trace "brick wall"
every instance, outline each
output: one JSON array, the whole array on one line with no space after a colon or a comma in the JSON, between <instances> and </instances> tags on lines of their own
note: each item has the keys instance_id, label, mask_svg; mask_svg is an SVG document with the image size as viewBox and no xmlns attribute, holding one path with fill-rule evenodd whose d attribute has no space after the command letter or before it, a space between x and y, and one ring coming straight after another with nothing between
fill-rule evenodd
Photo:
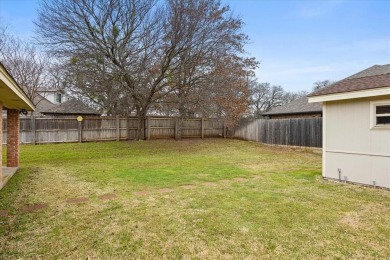
<instances>
[{"instance_id":1,"label":"brick wall","mask_svg":"<svg viewBox=\"0 0 390 260\"><path fill-rule=\"evenodd\" d=\"M9 109L7 111L7 166L10 167L18 167L19 165L19 127L20 123L19 118L19 110Z\"/></svg>"}]
</instances>

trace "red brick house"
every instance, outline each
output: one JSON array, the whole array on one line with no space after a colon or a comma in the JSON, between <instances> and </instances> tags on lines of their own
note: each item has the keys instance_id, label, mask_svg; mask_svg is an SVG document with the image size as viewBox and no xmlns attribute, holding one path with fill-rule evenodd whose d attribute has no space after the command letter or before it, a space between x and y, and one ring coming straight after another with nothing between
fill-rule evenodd
<instances>
[{"instance_id":1,"label":"red brick house","mask_svg":"<svg viewBox=\"0 0 390 260\"><path fill-rule=\"evenodd\" d=\"M0 63L0 187L1 189L8 180L17 169L19 165L19 113L26 111L34 111L34 106L31 100L27 96L22 89L8 72L4 66ZM3 110L7 110L7 158L6 167L3 167L2 160L1 161L3 151L2 146L3 127L2 122L3 118Z\"/></svg>"}]
</instances>

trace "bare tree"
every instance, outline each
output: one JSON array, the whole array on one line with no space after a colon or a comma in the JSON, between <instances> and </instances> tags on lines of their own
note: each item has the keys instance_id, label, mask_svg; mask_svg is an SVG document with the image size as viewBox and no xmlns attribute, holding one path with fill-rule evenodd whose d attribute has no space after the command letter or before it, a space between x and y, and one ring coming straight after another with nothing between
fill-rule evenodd
<instances>
[{"instance_id":1,"label":"bare tree","mask_svg":"<svg viewBox=\"0 0 390 260\"><path fill-rule=\"evenodd\" d=\"M130 0L126 1L108 0L55 0L49 1L43 0L39 13L39 20L35 23L38 27L39 40L65 65L69 86L90 98L93 102L100 103L106 110L114 114L123 113L125 107L136 112L140 119L139 130L147 112L170 100L174 103L179 102L177 109L184 112L183 103L198 105L202 97L209 92L205 80L215 69L216 65L215 57L228 57L234 54L243 53L243 46L247 38L240 31L242 24L240 20L232 18L229 8L222 6L220 0Z\"/></svg>"},{"instance_id":2,"label":"bare tree","mask_svg":"<svg viewBox=\"0 0 390 260\"><path fill-rule=\"evenodd\" d=\"M321 81L317 81L313 83L313 87L312 91L317 91L326 87L334 83L333 81L328 80L325 80Z\"/></svg>"},{"instance_id":3,"label":"bare tree","mask_svg":"<svg viewBox=\"0 0 390 260\"><path fill-rule=\"evenodd\" d=\"M0 19L0 50L4 48L6 39L7 39L6 34L7 36L6 32L7 28L3 22L1 16Z\"/></svg>"},{"instance_id":4,"label":"bare tree","mask_svg":"<svg viewBox=\"0 0 390 260\"><path fill-rule=\"evenodd\" d=\"M37 97L39 89L46 87L48 76L48 58L44 53L40 52L30 43L23 41L16 37L12 36L7 33L5 28L0 26L0 39L2 39L0 42L1 46L0 51L0 59L10 73L24 90L27 95L34 103L35 106L42 100Z\"/></svg>"},{"instance_id":5,"label":"bare tree","mask_svg":"<svg viewBox=\"0 0 390 260\"><path fill-rule=\"evenodd\" d=\"M282 99L282 103L285 104L289 103L297 99L307 96L309 93L308 91L302 90L304 91L290 92L286 91Z\"/></svg>"},{"instance_id":6,"label":"bare tree","mask_svg":"<svg viewBox=\"0 0 390 260\"><path fill-rule=\"evenodd\" d=\"M252 108L254 117L257 118L261 117L262 114L271 110L276 107L289 103L308 94L306 91L290 92L285 91L281 86L273 86L269 83L259 83L255 81L251 87L251 100L250 104Z\"/></svg>"},{"instance_id":7,"label":"bare tree","mask_svg":"<svg viewBox=\"0 0 390 260\"><path fill-rule=\"evenodd\" d=\"M247 59L243 57L244 51L243 46L247 40L247 36L241 33L242 23L240 19L232 17L228 6L221 6L219 1L202 0L198 1L169 0L170 13L169 17L172 25L171 32L183 31L182 38L184 47L179 55L175 59L178 64L177 68L170 71L172 76L168 79L171 90L170 96L163 99L168 103L167 107L175 109L181 117L199 115L207 116L217 112L220 107L216 106L216 100L211 98L227 94L228 90L226 80L221 79L231 78L232 73L234 78L241 79L243 70L252 70L258 63L253 59ZM234 65L234 68L230 68L230 72L221 69L223 63L228 67ZM233 99L230 104L234 104Z\"/></svg>"},{"instance_id":8,"label":"bare tree","mask_svg":"<svg viewBox=\"0 0 390 260\"><path fill-rule=\"evenodd\" d=\"M279 106L283 104L283 97L285 96L285 92L281 86L273 86L269 83L259 83L255 82L251 88L251 103L254 109L254 113L255 117L260 117L263 113L268 111L275 107Z\"/></svg>"}]
</instances>

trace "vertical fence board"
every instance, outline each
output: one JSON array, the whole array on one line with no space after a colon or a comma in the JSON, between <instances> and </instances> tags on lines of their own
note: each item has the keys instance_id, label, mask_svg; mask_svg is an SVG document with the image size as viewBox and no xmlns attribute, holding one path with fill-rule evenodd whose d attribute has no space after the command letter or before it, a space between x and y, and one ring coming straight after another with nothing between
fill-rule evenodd
<instances>
[{"instance_id":1,"label":"vertical fence board","mask_svg":"<svg viewBox=\"0 0 390 260\"><path fill-rule=\"evenodd\" d=\"M241 120L239 126L235 127L232 132L233 137L247 140L256 141L262 143L278 145L300 146L309 147L322 147L322 118L314 118L306 119L297 118L295 119L261 119L249 120L245 119Z\"/></svg>"},{"instance_id":2,"label":"vertical fence board","mask_svg":"<svg viewBox=\"0 0 390 260\"><path fill-rule=\"evenodd\" d=\"M20 139L21 143L30 143L35 144L48 143L90 141L113 140L129 140L137 138L138 126L138 117L107 117L85 118L80 125L75 117L60 117L56 118L42 117L29 117L20 119ZM222 137L224 129L223 121L216 119L203 119L203 123L201 118L189 119L180 119L173 117L155 117L151 116L147 118L146 129L141 128L146 131L146 137L151 139L166 138L175 138L179 136L180 131L183 137L201 137L203 132L203 137ZM3 120L3 143L6 143L7 134L6 130L7 124L6 117Z\"/></svg>"}]
</instances>

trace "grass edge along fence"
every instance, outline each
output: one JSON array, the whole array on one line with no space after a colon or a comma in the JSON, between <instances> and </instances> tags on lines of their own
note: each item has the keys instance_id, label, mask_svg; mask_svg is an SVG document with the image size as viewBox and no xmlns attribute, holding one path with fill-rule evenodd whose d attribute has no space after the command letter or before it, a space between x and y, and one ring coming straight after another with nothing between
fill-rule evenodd
<instances>
[{"instance_id":1,"label":"grass edge along fence","mask_svg":"<svg viewBox=\"0 0 390 260\"><path fill-rule=\"evenodd\" d=\"M231 136L235 138L246 140L254 141L267 144L276 145L296 146L307 147L315 147L319 148L322 147L322 118L298 118L294 119L242 119L239 125L231 131Z\"/></svg>"},{"instance_id":2,"label":"grass edge along fence","mask_svg":"<svg viewBox=\"0 0 390 260\"><path fill-rule=\"evenodd\" d=\"M81 122L77 121L77 117L33 117L20 118L20 143L27 144L59 143L70 142L78 142L120 140L134 140L137 136L139 122L137 117L86 117ZM142 124L141 133L141 139L145 139L176 138L174 139L187 138L226 137L226 128L223 120L206 118L190 118L182 119L174 117L164 117L148 116ZM6 121L4 118L3 123L3 143L6 143L7 134L6 131Z\"/></svg>"}]
</instances>

